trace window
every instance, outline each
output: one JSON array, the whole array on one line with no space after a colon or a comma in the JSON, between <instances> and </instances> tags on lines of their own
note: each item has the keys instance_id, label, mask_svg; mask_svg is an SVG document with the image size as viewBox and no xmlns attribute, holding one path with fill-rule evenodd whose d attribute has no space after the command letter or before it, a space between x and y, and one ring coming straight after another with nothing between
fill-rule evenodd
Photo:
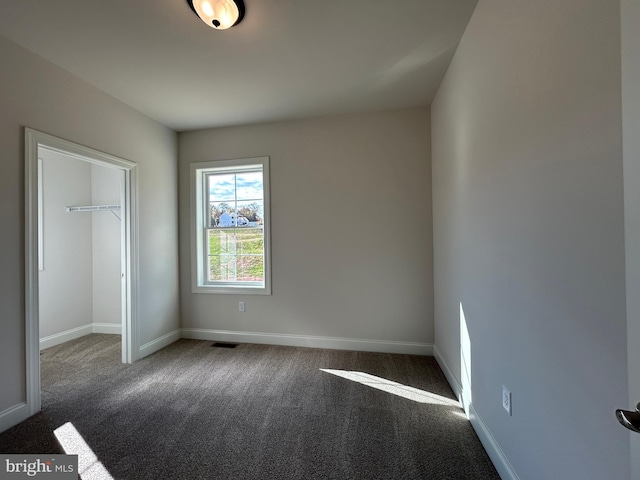
<instances>
[{"instance_id":1,"label":"window","mask_svg":"<svg viewBox=\"0 0 640 480\"><path fill-rule=\"evenodd\" d=\"M269 203L269 157L249 159L195 163L191 165L192 193L192 211L195 236L192 256L193 292L222 293L239 293L270 294Z\"/></svg>"}]
</instances>

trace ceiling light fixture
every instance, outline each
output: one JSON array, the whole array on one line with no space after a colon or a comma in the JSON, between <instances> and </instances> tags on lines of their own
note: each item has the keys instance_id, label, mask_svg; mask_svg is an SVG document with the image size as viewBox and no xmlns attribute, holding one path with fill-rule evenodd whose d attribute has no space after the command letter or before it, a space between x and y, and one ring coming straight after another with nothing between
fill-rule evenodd
<instances>
[{"instance_id":1,"label":"ceiling light fixture","mask_svg":"<svg viewBox=\"0 0 640 480\"><path fill-rule=\"evenodd\" d=\"M199 16L202 21L210 27L221 30L229 28L241 22L244 16L245 10L243 0L187 0L188 3L192 10Z\"/></svg>"}]
</instances>

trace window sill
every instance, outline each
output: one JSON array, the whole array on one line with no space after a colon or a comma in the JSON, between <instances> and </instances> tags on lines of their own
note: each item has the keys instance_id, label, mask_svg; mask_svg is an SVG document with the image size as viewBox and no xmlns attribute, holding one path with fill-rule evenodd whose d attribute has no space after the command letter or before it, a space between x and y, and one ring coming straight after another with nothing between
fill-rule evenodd
<instances>
[{"instance_id":1,"label":"window sill","mask_svg":"<svg viewBox=\"0 0 640 480\"><path fill-rule=\"evenodd\" d=\"M267 287L252 287L240 286L236 287L228 286L216 286L200 285L192 287L192 293L217 294L231 294L254 295L271 295L271 290Z\"/></svg>"}]
</instances>

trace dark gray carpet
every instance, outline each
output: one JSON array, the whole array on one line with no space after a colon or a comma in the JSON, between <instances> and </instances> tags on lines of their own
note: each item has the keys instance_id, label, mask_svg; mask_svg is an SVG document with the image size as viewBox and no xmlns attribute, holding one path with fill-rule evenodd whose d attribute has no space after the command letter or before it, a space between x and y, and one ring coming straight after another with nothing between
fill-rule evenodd
<instances>
[{"instance_id":1,"label":"dark gray carpet","mask_svg":"<svg viewBox=\"0 0 640 480\"><path fill-rule=\"evenodd\" d=\"M468 421L462 415L459 406L443 404L456 399L433 357L242 344L233 349L211 347L211 341L182 340L132 365L121 365L119 336L93 334L41 352L43 412L0 435L0 453L62 453L51 431L70 420L115 479L452 479L500 479ZM321 371L320 368L362 372L418 389L418 398L432 397L436 403L421 403Z\"/></svg>"}]
</instances>

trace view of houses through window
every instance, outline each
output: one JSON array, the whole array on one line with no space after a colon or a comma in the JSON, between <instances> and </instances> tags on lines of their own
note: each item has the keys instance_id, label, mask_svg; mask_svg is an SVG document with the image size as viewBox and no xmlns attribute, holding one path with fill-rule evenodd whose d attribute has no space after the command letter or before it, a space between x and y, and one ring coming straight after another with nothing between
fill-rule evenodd
<instances>
[{"instance_id":1,"label":"view of houses through window","mask_svg":"<svg viewBox=\"0 0 640 480\"><path fill-rule=\"evenodd\" d=\"M207 209L208 213L206 235L208 246L208 281L213 282L264 282L265 271L264 250L264 190L262 169L260 165L255 170L232 172L208 172L205 177L206 190L209 194Z\"/></svg>"}]
</instances>

